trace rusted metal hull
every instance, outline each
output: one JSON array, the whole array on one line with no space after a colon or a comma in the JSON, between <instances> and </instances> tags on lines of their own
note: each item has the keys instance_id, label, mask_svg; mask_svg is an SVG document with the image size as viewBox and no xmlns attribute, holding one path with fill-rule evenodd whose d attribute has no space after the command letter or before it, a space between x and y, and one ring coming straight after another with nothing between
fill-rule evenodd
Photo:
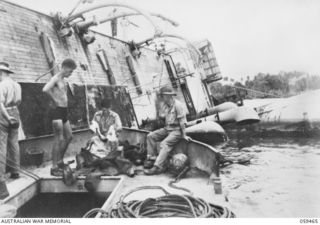
<instances>
[{"instance_id":1,"label":"rusted metal hull","mask_svg":"<svg viewBox=\"0 0 320 225\"><path fill-rule=\"evenodd\" d=\"M183 153L187 155L189 159L191 167L198 169L208 174L209 176L213 174L216 176L219 176L219 160L220 154L216 149L209 145L199 141L193 140L187 142L186 140L181 140L175 147L172 152L172 155L178 153ZM135 145L143 142L149 132L140 130L132 129L124 129L121 134L119 138L122 142L126 140L131 144Z\"/></svg>"}]
</instances>

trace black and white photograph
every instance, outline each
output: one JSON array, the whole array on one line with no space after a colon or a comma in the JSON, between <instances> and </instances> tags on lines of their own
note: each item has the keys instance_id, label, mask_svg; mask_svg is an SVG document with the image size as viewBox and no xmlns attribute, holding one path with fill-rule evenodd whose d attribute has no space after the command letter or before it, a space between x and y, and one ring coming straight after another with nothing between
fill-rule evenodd
<instances>
[{"instance_id":1,"label":"black and white photograph","mask_svg":"<svg viewBox=\"0 0 320 225\"><path fill-rule=\"evenodd\" d=\"M221 221L238 223L240 219L255 219L261 222L265 219L285 219L286 224L318 224L320 216L320 35L320 0L87 0L0 0L0 223L75 224L82 221L97 221L102 224L109 223L111 218L130 218L129 223L137 222L131 218L156 218L155 222L163 223L163 219L204 218L201 222L207 224Z\"/></svg>"}]
</instances>

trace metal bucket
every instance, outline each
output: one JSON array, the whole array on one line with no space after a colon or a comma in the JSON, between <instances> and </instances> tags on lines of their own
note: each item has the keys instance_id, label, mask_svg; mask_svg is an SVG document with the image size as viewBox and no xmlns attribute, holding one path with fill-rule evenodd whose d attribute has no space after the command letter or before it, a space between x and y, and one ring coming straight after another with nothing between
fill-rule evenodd
<instances>
[{"instance_id":1,"label":"metal bucket","mask_svg":"<svg viewBox=\"0 0 320 225\"><path fill-rule=\"evenodd\" d=\"M34 165L38 167L42 164L43 161L44 151L33 148L29 149L28 148L26 152L27 156L28 164L30 165Z\"/></svg>"}]
</instances>

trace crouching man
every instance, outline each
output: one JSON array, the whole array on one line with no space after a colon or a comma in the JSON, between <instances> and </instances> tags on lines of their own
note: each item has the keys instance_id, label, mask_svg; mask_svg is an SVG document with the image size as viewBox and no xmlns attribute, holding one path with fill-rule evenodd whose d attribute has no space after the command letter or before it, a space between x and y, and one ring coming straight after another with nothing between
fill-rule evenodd
<instances>
[{"instance_id":1,"label":"crouching man","mask_svg":"<svg viewBox=\"0 0 320 225\"><path fill-rule=\"evenodd\" d=\"M122 157L122 151L120 151L118 147L119 145L118 137L119 133L122 129L122 124L119 115L111 110L110 100L104 98L101 103L101 111L96 112L91 123L90 128L95 134L87 143L86 147L82 149L80 154L77 155L77 169L80 169L84 167L89 168L100 168L100 174L109 175L113 175L126 174L131 177L135 176L134 166L129 160Z\"/></svg>"},{"instance_id":2,"label":"crouching man","mask_svg":"<svg viewBox=\"0 0 320 225\"><path fill-rule=\"evenodd\" d=\"M101 102L101 110L95 113L90 128L96 135L90 139L87 147L90 147L90 152L93 154L98 156L102 158L108 156L109 153L118 150L118 135L122 128L122 124L120 118L118 114L111 110L111 105L109 99L103 99Z\"/></svg>"},{"instance_id":3,"label":"crouching man","mask_svg":"<svg viewBox=\"0 0 320 225\"><path fill-rule=\"evenodd\" d=\"M167 87L160 88L160 95L164 102L162 110L165 113L161 116L165 118L165 127L154 131L147 135L147 150L148 158L145 164L145 168L144 173L147 175L153 175L162 173L165 169L165 164L168 157L170 153L181 138L188 140L190 139L186 134L185 128L186 120L186 115L184 111L182 103L174 98L176 95L171 88ZM156 155L157 142L161 141L160 146L159 153L155 160L153 167L150 169L152 160Z\"/></svg>"}]
</instances>

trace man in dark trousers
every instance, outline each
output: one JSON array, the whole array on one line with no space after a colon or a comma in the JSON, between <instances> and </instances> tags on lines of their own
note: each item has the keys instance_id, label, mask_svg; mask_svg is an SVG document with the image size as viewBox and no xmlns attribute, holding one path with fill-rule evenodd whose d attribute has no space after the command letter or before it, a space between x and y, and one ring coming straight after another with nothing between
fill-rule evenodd
<instances>
[{"instance_id":1,"label":"man in dark trousers","mask_svg":"<svg viewBox=\"0 0 320 225\"><path fill-rule=\"evenodd\" d=\"M72 132L69 121L68 116L68 109L67 88L67 84L65 79L71 76L72 72L76 69L77 65L73 59L65 59L61 65L61 71L54 75L46 85L44 86L43 91L51 96L55 104L55 107L52 111L52 123L54 135L54 139L52 151L52 161L53 165L51 169L51 175L56 176L62 176L64 164L63 159L68 146L72 139Z\"/></svg>"},{"instance_id":2,"label":"man in dark trousers","mask_svg":"<svg viewBox=\"0 0 320 225\"><path fill-rule=\"evenodd\" d=\"M160 95L163 100L164 104L160 110L163 114L159 116L165 118L165 127L154 131L148 134L147 139L147 146L148 160L157 155L156 154L156 142L161 141L160 146L159 153L155 160L154 166L150 169L145 169L144 174L149 175L159 174L165 171L165 165L167 158L175 145L182 138L187 140L191 139L186 135L185 127L186 121L186 115L182 103L173 97L177 95L171 88L167 87L162 87L160 90Z\"/></svg>"},{"instance_id":3,"label":"man in dark trousers","mask_svg":"<svg viewBox=\"0 0 320 225\"><path fill-rule=\"evenodd\" d=\"M4 62L0 62L0 150L1 154L0 159L0 199L6 198L9 194L6 187L5 180L6 164L8 164L11 169L11 173L10 177L14 179L19 178L20 160L20 156L18 138L18 132L20 117L19 113L18 106L21 102L21 86L9 76L14 72L9 69L9 64ZM5 158L8 152L8 160Z\"/></svg>"}]
</instances>

